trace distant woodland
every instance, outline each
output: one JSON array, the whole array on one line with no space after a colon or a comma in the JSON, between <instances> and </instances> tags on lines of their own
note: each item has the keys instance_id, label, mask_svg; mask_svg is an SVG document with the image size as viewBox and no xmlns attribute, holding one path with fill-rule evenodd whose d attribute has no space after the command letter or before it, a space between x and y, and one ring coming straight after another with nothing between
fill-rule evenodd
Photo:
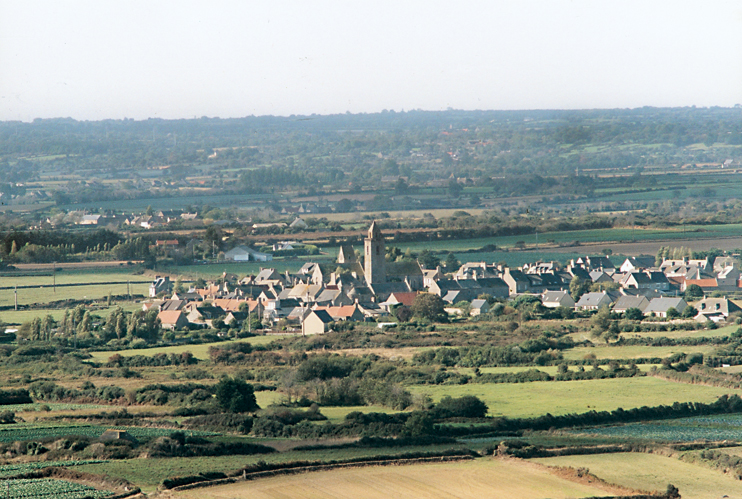
<instances>
[{"instance_id":1,"label":"distant woodland","mask_svg":"<svg viewBox=\"0 0 742 499\"><path fill-rule=\"evenodd\" d=\"M566 111L420 111L227 119L81 121L56 119L0 123L0 228L7 230L0 253L10 255L34 243L52 254L28 256L33 261L49 261L71 253L109 251L118 245L121 254L131 252L119 245L136 231L144 232L134 214L168 220L168 229L203 229L216 221L236 236L230 246L249 233L277 234L297 231L273 227L246 230L247 224L282 221L287 227L298 215L307 216L309 230L357 230L346 223L389 218L388 211L415 212L408 220L395 220L385 228L419 228L435 230L440 239L440 229L459 231L449 237L484 237L593 228L742 223L742 108L649 108ZM127 238L108 233L79 241L19 232L41 229L77 228L83 231L82 216L99 213L107 223L94 228L127 229ZM346 218L323 219L330 213L348 214ZM197 219L180 219L181 213L192 213ZM472 218L459 210L477 210ZM429 212L450 209L446 216Z\"/></svg>"},{"instance_id":2,"label":"distant woodland","mask_svg":"<svg viewBox=\"0 0 742 499\"><path fill-rule=\"evenodd\" d=\"M565 192L598 188L601 184L592 175L623 170L636 175L621 181L621 185L644 185L639 175L645 169L739 161L742 140L742 108L645 108L628 110L549 111L419 111L321 116L249 117L238 119L205 118L186 120L109 120L92 122L58 119L0 123L0 180L3 192L11 194L21 188L15 184L89 173L81 185L59 185L46 191L58 204L88 200L137 197L142 194L139 181L153 177L172 187L206 187L238 193L272 192L293 188L310 193L374 189L387 181L398 194L437 179L463 178L500 195ZM93 180L121 180L117 183L96 184Z\"/></svg>"}]
</instances>

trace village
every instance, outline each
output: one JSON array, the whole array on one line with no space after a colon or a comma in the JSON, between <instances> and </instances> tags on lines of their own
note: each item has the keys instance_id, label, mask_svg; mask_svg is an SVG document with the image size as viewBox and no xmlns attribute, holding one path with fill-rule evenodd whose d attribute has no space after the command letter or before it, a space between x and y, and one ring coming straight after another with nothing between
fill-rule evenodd
<instances>
[{"instance_id":1,"label":"village","mask_svg":"<svg viewBox=\"0 0 742 499\"><path fill-rule=\"evenodd\" d=\"M731 256L716 257L713 262L703 259L665 259L657 264L655 257L629 257L617 268L607 256L588 256L571 260L563 269L558 262L527 264L517 269L481 262L466 262L454 272L444 274L441 267L426 269L417 261L385 261L385 239L379 227L374 221L368 231L361 260L351 245L342 245L334 265L307 262L295 273L262 267L259 273L244 278L225 272L220 280L185 289L167 277L157 277L150 286L149 297L143 304L143 311L157 310L162 329L176 330L224 327L250 329L255 322L266 327L311 334L327 332L336 323L350 321L369 321L387 325L408 320L417 296L435 296L448 315L475 317L489 312L494 303L524 295L537 298L543 308L561 311L566 319L571 311L595 311L605 306L617 314L628 314L633 319L644 317L693 320L702 323L720 323L742 309L725 295L739 291L741 285L739 260ZM237 258L264 261L265 254L242 248Z\"/></svg>"}]
</instances>

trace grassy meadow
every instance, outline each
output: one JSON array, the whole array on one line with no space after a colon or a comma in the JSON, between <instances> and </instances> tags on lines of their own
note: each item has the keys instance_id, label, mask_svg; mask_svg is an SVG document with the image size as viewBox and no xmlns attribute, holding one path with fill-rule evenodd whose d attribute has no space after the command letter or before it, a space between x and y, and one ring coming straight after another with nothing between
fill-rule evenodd
<instances>
[{"instance_id":1,"label":"grassy meadow","mask_svg":"<svg viewBox=\"0 0 742 499\"><path fill-rule=\"evenodd\" d=\"M445 396L458 397L465 395L475 395L488 404L490 416L525 417L535 417L548 413L559 415L592 411L611 411L620 407L626 409L644 406L671 405L675 402L713 402L721 395L735 392L730 389L709 386L682 384L648 376L644 377L558 382L535 382L512 384L423 385L418 385L407 387L414 394L427 394L436 402Z\"/></svg>"},{"instance_id":2,"label":"grassy meadow","mask_svg":"<svg viewBox=\"0 0 742 499\"><path fill-rule=\"evenodd\" d=\"M591 473L608 482L629 488L664 492L668 483L675 485L684 498L703 499L716 499L722 497L742 497L742 483L731 476L725 475L718 471L683 462L675 458L656 454L630 453L615 453L611 454L581 455L535 459L531 461L549 466L567 466L575 468L581 467L589 469Z\"/></svg>"},{"instance_id":3,"label":"grassy meadow","mask_svg":"<svg viewBox=\"0 0 742 499\"><path fill-rule=\"evenodd\" d=\"M20 286L17 290L18 306L31 305L41 305L68 300L88 300L107 301L109 295L114 296L126 295L130 293L134 296L147 296L151 278L136 273L132 268L105 268L103 269L81 269L58 271L56 275L56 289L54 285L55 278L50 273L19 273L14 275L7 273L0 275L0 307L6 308L1 317L3 321L18 324L30 320L35 317L50 314L56 319L60 319L65 310L52 307L46 307L13 311L16 295L15 286ZM129 311L138 307L134 301L115 302Z\"/></svg>"}]
</instances>

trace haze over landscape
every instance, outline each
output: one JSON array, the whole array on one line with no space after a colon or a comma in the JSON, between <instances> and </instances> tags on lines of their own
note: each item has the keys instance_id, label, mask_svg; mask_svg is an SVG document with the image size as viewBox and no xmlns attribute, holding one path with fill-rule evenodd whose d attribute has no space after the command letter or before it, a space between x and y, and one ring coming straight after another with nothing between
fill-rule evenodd
<instances>
[{"instance_id":1,"label":"haze over landscape","mask_svg":"<svg viewBox=\"0 0 742 499\"><path fill-rule=\"evenodd\" d=\"M0 119L29 121L35 118L70 117L81 120L215 117L372 112L384 110L503 109L566 109L698 106L733 106L742 102L742 8L737 1L624 1L620 2L568 1L417 1L340 2L140 1L121 2L1 0L0 11Z\"/></svg>"},{"instance_id":2,"label":"haze over landscape","mask_svg":"<svg viewBox=\"0 0 742 499\"><path fill-rule=\"evenodd\" d=\"M0 495L10 499L354 498L655 499L742 497L742 4L738 1L412 0L402 2L182 0L82 1L0 0Z\"/></svg>"}]
</instances>

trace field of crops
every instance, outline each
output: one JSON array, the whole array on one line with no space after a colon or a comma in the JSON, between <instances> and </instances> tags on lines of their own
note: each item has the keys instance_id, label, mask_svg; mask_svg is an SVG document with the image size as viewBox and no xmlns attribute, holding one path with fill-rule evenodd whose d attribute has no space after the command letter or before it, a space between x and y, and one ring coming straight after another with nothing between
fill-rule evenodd
<instances>
[{"instance_id":1,"label":"field of crops","mask_svg":"<svg viewBox=\"0 0 742 499\"><path fill-rule=\"evenodd\" d=\"M739 429L742 425L742 414L727 414L723 415L705 416L639 423L575 430L571 433L579 433L594 436L608 437L624 439L633 439L674 442L684 442L700 440L719 441L723 440L742 441L742 433Z\"/></svg>"},{"instance_id":2,"label":"field of crops","mask_svg":"<svg viewBox=\"0 0 742 499\"><path fill-rule=\"evenodd\" d=\"M480 398L488 405L490 416L525 417L535 417L548 413L559 415L592 411L614 410L620 407L626 409L644 406L671 405L675 402L698 402L709 403L714 401L720 396L733 391L724 388L676 383L653 377L637 377L613 379L577 381L543 382L535 382L515 384L481 384L426 386L417 385L406 387L414 394L429 394L435 402L447 395L454 397L466 395L474 395Z\"/></svg>"},{"instance_id":3,"label":"field of crops","mask_svg":"<svg viewBox=\"0 0 742 499\"><path fill-rule=\"evenodd\" d=\"M44 479L12 479L3 481L0 485L3 497L10 499L48 498L59 499L93 499L106 497L114 494L109 491L101 491L88 486L62 480Z\"/></svg>"},{"instance_id":4,"label":"field of crops","mask_svg":"<svg viewBox=\"0 0 742 499\"><path fill-rule=\"evenodd\" d=\"M50 467L67 467L91 464L105 463L106 461L99 460L83 460L81 461L45 461L28 463L12 464L8 464L0 466L0 478L4 478L16 476L28 473L37 470Z\"/></svg>"},{"instance_id":5,"label":"field of crops","mask_svg":"<svg viewBox=\"0 0 742 499\"><path fill-rule=\"evenodd\" d=\"M705 499L715 499L725 497L735 498L742 497L742 482L734 480L732 476L723 474L718 471L686 463L674 458L654 454L632 453L614 453L610 454L582 455L534 459L535 462L552 466L564 466L589 468L590 472L602 479L625 487L649 490L665 491L669 482L678 488L682 498Z\"/></svg>"},{"instance_id":6,"label":"field of crops","mask_svg":"<svg viewBox=\"0 0 742 499\"><path fill-rule=\"evenodd\" d=\"M170 435L175 429L137 427L81 425L48 425L38 426L18 424L0 426L0 442L7 443L17 441L36 440L74 436L82 436L92 438L99 438L105 430L111 429L124 430L136 439L146 439ZM196 436L212 436L218 434L213 432L189 431L185 434Z\"/></svg>"},{"instance_id":7,"label":"field of crops","mask_svg":"<svg viewBox=\"0 0 742 499\"><path fill-rule=\"evenodd\" d=\"M268 499L310 497L319 499L344 497L358 499L394 498L407 499L418 498L441 499L445 498L478 499L492 497L500 499L520 499L584 497L608 495L605 490L593 484L574 483L526 462L508 461L485 458L466 462L341 469L297 475L275 477L176 493L176 498L212 499L233 498Z\"/></svg>"}]
</instances>

